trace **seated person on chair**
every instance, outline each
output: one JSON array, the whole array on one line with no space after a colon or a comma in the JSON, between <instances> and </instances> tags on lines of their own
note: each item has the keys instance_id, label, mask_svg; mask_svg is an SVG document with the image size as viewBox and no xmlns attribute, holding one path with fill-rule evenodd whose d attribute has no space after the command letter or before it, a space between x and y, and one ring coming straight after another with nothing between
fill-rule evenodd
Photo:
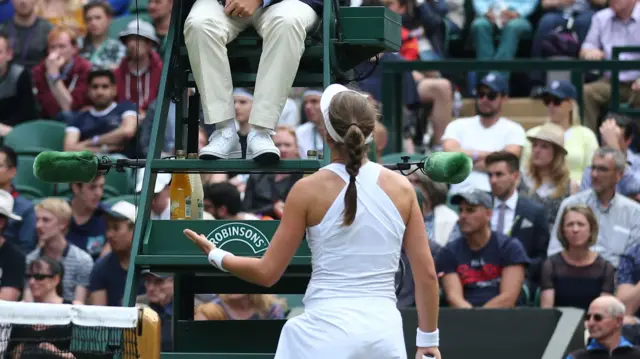
<instances>
[{"instance_id":1,"label":"seated person on chair","mask_svg":"<svg viewBox=\"0 0 640 359\"><path fill-rule=\"evenodd\" d=\"M491 224L493 202L489 194L480 190L474 189L452 196L451 203L460 206L459 226L462 236L447 243L438 253L436 265L439 271L445 273L441 280L443 290L449 304L455 308L471 308L475 307L494 308L510 308L515 307L520 296L525 276L525 270L530 261L520 241L511 238L501 233L491 230Z\"/></svg>"},{"instance_id":2,"label":"seated person on chair","mask_svg":"<svg viewBox=\"0 0 640 359\"><path fill-rule=\"evenodd\" d=\"M94 70L88 75L89 89L88 97L91 105L88 109L73 116L66 131L64 146L64 151L80 151L87 150L99 153L114 153L135 154L130 147L129 141L135 136L137 129L137 122L135 105L127 101L116 102L116 82L114 74L109 70Z\"/></svg>"},{"instance_id":3,"label":"seated person on chair","mask_svg":"<svg viewBox=\"0 0 640 359\"><path fill-rule=\"evenodd\" d=\"M271 163L280 159L280 154L271 137L277 124L291 88L304 50L307 33L314 30L319 20L322 9L322 0L196 0L187 17L184 26L184 36L190 64L201 99L206 124L216 124L217 128L209 139L209 144L200 150L200 159L227 159L239 140L234 120L235 114L231 71L226 46L248 27L253 27L263 40L261 59L255 83L254 103L249 119L252 127L247 139L247 155L260 163Z\"/></svg>"}]
</instances>

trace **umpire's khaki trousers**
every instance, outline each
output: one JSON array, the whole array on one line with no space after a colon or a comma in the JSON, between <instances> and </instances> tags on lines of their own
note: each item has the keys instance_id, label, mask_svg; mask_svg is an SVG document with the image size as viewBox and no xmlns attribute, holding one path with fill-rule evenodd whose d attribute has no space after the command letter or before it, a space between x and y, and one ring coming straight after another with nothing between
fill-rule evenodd
<instances>
[{"instance_id":1,"label":"umpire's khaki trousers","mask_svg":"<svg viewBox=\"0 0 640 359\"><path fill-rule=\"evenodd\" d=\"M246 18L226 16L222 5L215 0L197 0L191 9L184 26L184 35L190 63L201 99L206 124L212 124L235 118L234 102L232 94L233 86L226 46L248 27L252 25L263 39L263 47L256 82L252 109L249 120L251 124L274 129L282 111L293 83L305 47L304 43L308 31L314 29L320 19L310 6L298 0L285 0L263 9L258 9L253 16Z\"/></svg>"},{"instance_id":2,"label":"umpire's khaki trousers","mask_svg":"<svg viewBox=\"0 0 640 359\"><path fill-rule=\"evenodd\" d=\"M591 83L585 84L583 88L584 98L584 116L583 125L590 128L595 134L599 133L599 119L602 109L608 106L610 102L612 88L609 79L601 79ZM619 99L621 104L628 103L635 108L640 107L640 93L634 93L631 89L631 83L620 83L619 92Z\"/></svg>"}]
</instances>

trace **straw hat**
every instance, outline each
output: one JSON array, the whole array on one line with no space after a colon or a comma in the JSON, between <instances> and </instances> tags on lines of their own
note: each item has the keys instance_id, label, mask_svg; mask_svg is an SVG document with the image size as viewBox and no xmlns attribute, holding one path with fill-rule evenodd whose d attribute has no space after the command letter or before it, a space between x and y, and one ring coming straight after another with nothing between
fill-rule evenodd
<instances>
[{"instance_id":1,"label":"straw hat","mask_svg":"<svg viewBox=\"0 0 640 359\"><path fill-rule=\"evenodd\" d=\"M540 140L552 143L562 150L565 156L568 152L564 147L564 129L558 125L548 122L540 127L536 133L528 136L528 140L532 142L535 140Z\"/></svg>"}]
</instances>

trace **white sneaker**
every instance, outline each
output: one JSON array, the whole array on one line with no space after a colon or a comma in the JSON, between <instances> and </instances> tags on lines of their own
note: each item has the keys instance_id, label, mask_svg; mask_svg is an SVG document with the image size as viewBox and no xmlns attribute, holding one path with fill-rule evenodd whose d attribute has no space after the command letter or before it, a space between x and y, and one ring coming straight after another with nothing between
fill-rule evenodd
<instances>
[{"instance_id":1,"label":"white sneaker","mask_svg":"<svg viewBox=\"0 0 640 359\"><path fill-rule=\"evenodd\" d=\"M253 158L253 160L262 164L272 164L280 160L280 152L273 142L268 130L251 128L247 138L247 158Z\"/></svg>"},{"instance_id":2,"label":"white sneaker","mask_svg":"<svg viewBox=\"0 0 640 359\"><path fill-rule=\"evenodd\" d=\"M222 129L214 131L210 137L208 145L202 148L199 153L199 158L203 160L207 160L228 159L231 153L240 148L239 138L233 126L229 126Z\"/></svg>"}]
</instances>

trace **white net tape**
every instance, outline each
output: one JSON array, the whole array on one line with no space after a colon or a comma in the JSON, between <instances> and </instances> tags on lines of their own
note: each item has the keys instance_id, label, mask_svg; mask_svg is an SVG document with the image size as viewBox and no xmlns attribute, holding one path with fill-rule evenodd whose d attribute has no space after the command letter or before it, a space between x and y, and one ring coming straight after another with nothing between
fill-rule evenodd
<instances>
[{"instance_id":1,"label":"white net tape","mask_svg":"<svg viewBox=\"0 0 640 359\"><path fill-rule=\"evenodd\" d=\"M125 328L136 328L138 321L138 313L139 309L135 307L112 307L58 304L33 303L0 301L0 324L39 325L63 325L72 324L89 327Z\"/></svg>"}]
</instances>

